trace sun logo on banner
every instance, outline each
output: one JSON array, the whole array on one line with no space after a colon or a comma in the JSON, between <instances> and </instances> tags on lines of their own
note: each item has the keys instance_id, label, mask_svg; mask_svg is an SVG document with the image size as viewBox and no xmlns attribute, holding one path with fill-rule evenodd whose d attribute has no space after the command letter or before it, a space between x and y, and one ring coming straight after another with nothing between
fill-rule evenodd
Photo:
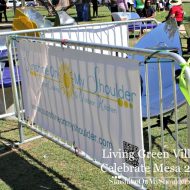
<instances>
[{"instance_id":1,"label":"sun logo on banner","mask_svg":"<svg viewBox=\"0 0 190 190\"><path fill-rule=\"evenodd\" d=\"M69 98L73 95L74 91L73 81L72 72L71 68L69 64L62 64L59 68L59 85L60 87L63 91L65 95Z\"/></svg>"}]
</instances>

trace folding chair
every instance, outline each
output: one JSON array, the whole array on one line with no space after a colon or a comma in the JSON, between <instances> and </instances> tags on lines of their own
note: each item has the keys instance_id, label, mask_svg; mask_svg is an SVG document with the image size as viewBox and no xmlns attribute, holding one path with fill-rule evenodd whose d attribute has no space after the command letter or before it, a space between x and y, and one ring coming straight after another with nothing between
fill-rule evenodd
<instances>
[{"instance_id":1,"label":"folding chair","mask_svg":"<svg viewBox=\"0 0 190 190\"><path fill-rule=\"evenodd\" d=\"M124 21L134 19L140 19L140 17L137 13L133 12L114 12L113 11L112 16L115 22L116 21Z\"/></svg>"}]
</instances>

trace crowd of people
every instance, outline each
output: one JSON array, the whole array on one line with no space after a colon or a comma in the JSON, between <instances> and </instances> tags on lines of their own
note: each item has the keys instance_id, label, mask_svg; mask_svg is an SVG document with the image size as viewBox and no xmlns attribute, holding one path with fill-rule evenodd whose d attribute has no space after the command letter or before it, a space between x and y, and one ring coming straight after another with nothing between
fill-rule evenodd
<instances>
[{"instance_id":1,"label":"crowd of people","mask_svg":"<svg viewBox=\"0 0 190 190\"><path fill-rule=\"evenodd\" d=\"M136 13L142 18L155 18L156 14L156 11L160 11L160 9L164 10L168 10L168 15L166 16L165 21L169 19L170 18L174 18L176 21L179 28L182 23L184 18L184 12L181 0L165 0L167 1L161 0L134 0L133 6L136 11ZM110 8L111 12L126 12L130 11L130 0L110 0ZM187 42L188 52L190 52L190 39L188 38ZM112 20L113 22L113 18L112 16Z\"/></svg>"},{"instance_id":2,"label":"crowd of people","mask_svg":"<svg viewBox=\"0 0 190 190\"><path fill-rule=\"evenodd\" d=\"M182 23L184 18L184 12L182 4L182 0L101 0L99 1L103 3L101 4L106 4L111 12L111 13L116 12L127 12L134 11L142 18L154 18L156 17L156 13L160 11L168 11L168 13L165 19L163 22L169 19L170 18L175 18L176 21L179 28ZM92 3L93 9L93 17L98 17L98 0L88 0ZM190 39L188 39L188 50L190 53ZM112 16L112 21L114 21L114 19ZM115 19L117 18L116 16Z\"/></svg>"},{"instance_id":3,"label":"crowd of people","mask_svg":"<svg viewBox=\"0 0 190 190\"><path fill-rule=\"evenodd\" d=\"M147 18L155 18L157 10L158 11L163 10L167 10L169 11L167 16L166 19L166 20L170 18L171 17L176 19L178 26L180 26L182 22L184 17L184 13L181 0L138 0L134 0L134 2L131 2L131 0L110 0L110 8L111 12L126 12L130 11L130 8L132 5L140 17Z\"/></svg>"}]
</instances>

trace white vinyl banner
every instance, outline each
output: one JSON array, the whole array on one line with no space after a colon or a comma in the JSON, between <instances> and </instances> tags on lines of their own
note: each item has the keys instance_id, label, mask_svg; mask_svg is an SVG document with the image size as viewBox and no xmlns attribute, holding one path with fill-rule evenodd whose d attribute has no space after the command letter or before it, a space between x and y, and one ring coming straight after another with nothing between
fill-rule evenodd
<instances>
[{"instance_id":1,"label":"white vinyl banner","mask_svg":"<svg viewBox=\"0 0 190 190\"><path fill-rule=\"evenodd\" d=\"M21 70L24 105L25 112L27 119L31 120L38 125L68 142L73 144L77 149L85 152L94 159L102 163L102 169L107 166L112 170L130 178L140 179L145 177L143 150L143 139L141 115L140 89L139 68L137 61L130 59L126 59L105 55L103 55L65 48L49 46L25 41L18 42L18 53Z\"/></svg>"}]
</instances>

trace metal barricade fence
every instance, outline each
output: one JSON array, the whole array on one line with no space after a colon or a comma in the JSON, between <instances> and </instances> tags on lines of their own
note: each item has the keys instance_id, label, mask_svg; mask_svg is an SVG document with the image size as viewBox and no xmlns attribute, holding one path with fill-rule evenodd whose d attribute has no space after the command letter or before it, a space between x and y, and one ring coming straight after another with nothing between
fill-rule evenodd
<instances>
[{"instance_id":1,"label":"metal barricade fence","mask_svg":"<svg viewBox=\"0 0 190 190\"><path fill-rule=\"evenodd\" d=\"M5 41L5 38L10 35L22 35L26 36L29 35L35 36L40 33L41 38L42 37L56 39L60 39L64 40L67 39L93 43L107 44L112 45L117 45L127 47L133 46L137 41L142 34L141 31L147 32L154 28L159 23L154 19L139 19L135 20L131 20L123 22L113 22L93 24L66 26L47 28L43 28L31 30L13 31L0 33L0 42ZM1 108L0 112L0 118L4 118L15 115L10 79L7 79L10 77L9 70L3 66L6 59L5 54L5 49L0 51L2 59L1 58L0 62L2 62L1 69L2 82L4 80L3 76L7 75L5 80L9 80L10 84L4 87L2 84L1 90L1 94L2 100L0 103ZM16 70L16 75L18 76L17 80L19 81L19 74ZM16 63L16 52L14 59ZM7 44L4 42L3 46ZM2 56L3 53L3 58Z\"/></svg>"},{"instance_id":2,"label":"metal barricade fence","mask_svg":"<svg viewBox=\"0 0 190 190\"><path fill-rule=\"evenodd\" d=\"M176 83L175 74L176 64L185 63L185 60L177 54L169 52L156 52L152 50L132 48L91 43L68 40L63 41L59 39L54 39L50 38L48 39L31 37L17 36L10 36L8 45L10 66L11 66L11 72L13 81L15 102L19 123L24 126L28 126L29 128L53 141L78 155L89 162L114 175L118 176L118 178L136 189L180 189L180 187L186 188L189 184L189 146L188 142L189 136L189 124L187 125L188 129L183 127L179 130L188 130L188 132L183 133L183 138L179 133L178 115L180 110L177 103L178 95L176 91ZM71 47L74 47L76 53L78 52L82 53L83 52L90 51L92 55L97 53L95 50L100 50L98 53L102 55L104 50L110 52L106 55L114 58L118 52L122 55L123 53L127 54L129 59L135 58L135 56L140 55L144 57L145 69L146 97L146 118L147 130L144 129L143 136L144 134L144 145L147 152L144 154L146 163L145 167L149 169L146 170L146 176L141 179L143 181L139 182L134 180L130 181L130 178L123 175L107 167L102 167L103 162L102 160L98 161L86 154L84 150L78 150L75 143L74 145L64 141L64 139L59 136L60 131L58 132L55 126L52 128L41 126L32 119L30 120L27 115L30 111L26 115L19 111L26 107L28 110L28 105L24 105L19 100L16 86L12 55L13 55L12 50L18 46L11 46L25 41L35 46L37 44L45 45L49 47L60 47L65 51ZM171 64L172 90L172 95L170 98L173 102L173 107L170 111L174 111L174 119L173 126L169 126L174 134L172 138L169 137L169 132L165 132L165 116L163 96L163 85L164 83L162 73L162 64ZM152 57L156 58L156 63L158 70L157 82L159 86L159 91L157 96L159 97L159 113L157 117L159 120L158 126L161 127L156 129L152 128L151 109L149 93L149 82L150 80L148 74L149 64L153 64L147 62L147 59ZM51 111L52 107L48 108L51 110L46 111L38 107L33 109L50 118L60 122L61 118L56 117ZM50 99L54 98L56 108L61 102L48 94L45 101L47 105ZM76 106L75 104L68 104L67 109L70 113L75 112ZM37 68L39 69L30 71L30 75L35 76L39 76L43 73L36 73L43 68ZM69 86L69 76L65 74L63 80L66 80L65 87ZM181 139L187 148L182 150L180 143ZM22 96L26 104L28 96L26 97L23 90ZM96 126L94 123L93 126L89 126L92 132ZM43 76L48 79L48 69ZM26 69L35 68L35 66L26 66ZM161 60L166 58L169 63L165 63ZM84 111L80 109L81 115L85 115ZM83 69L87 70L91 63L88 63L88 66ZM65 121L64 122L73 127L73 125ZM125 58L120 58L124 61L128 60ZM119 73L115 73L116 79ZM36 117L43 123L37 115ZM187 78L189 77L189 73L187 73ZM56 56L52 59L56 60ZM45 56L43 60L47 60ZM189 107L188 105L187 111L189 111ZM79 47L82 47L82 52ZM102 125L100 130L103 130ZM67 95L69 99L69 94L67 94ZM65 133L68 133L67 129ZM76 139L72 141L75 142Z\"/></svg>"}]
</instances>

